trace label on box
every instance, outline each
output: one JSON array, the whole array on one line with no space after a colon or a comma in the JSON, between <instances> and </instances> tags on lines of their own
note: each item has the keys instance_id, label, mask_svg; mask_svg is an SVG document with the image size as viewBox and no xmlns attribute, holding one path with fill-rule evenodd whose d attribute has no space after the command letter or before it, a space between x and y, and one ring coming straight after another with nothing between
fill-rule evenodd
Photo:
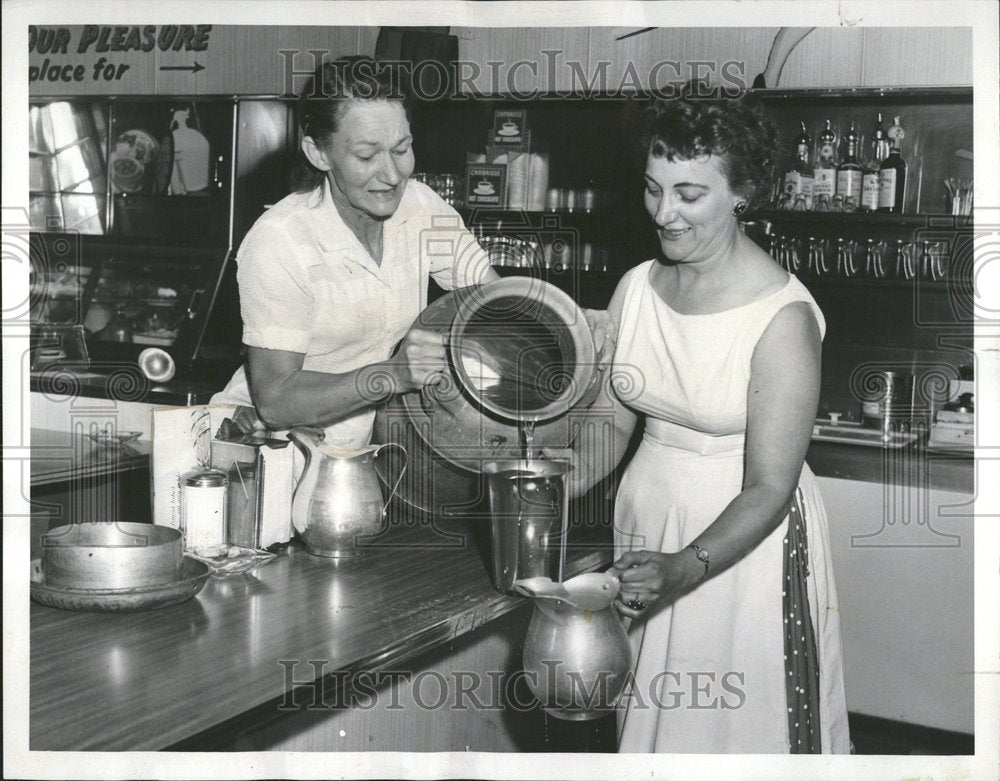
<instances>
[{"instance_id":1,"label":"label on box","mask_svg":"<svg viewBox=\"0 0 1000 781\"><path fill-rule=\"evenodd\" d=\"M522 148L527 141L525 127L526 112L522 109L513 110L507 109L499 109L494 112L494 122L491 137L491 141L494 145L506 148Z\"/></svg>"},{"instance_id":2,"label":"label on box","mask_svg":"<svg viewBox=\"0 0 1000 781\"><path fill-rule=\"evenodd\" d=\"M480 207L501 208L505 207L506 183L506 165L500 164L468 164L466 168L466 206L471 207Z\"/></svg>"},{"instance_id":3,"label":"label on box","mask_svg":"<svg viewBox=\"0 0 1000 781\"><path fill-rule=\"evenodd\" d=\"M526 153L530 151L531 137L531 131L526 131L524 135L524 140L522 144L518 146L498 146L494 144L492 134L486 140L486 151L485 160L494 163L509 162L508 155L512 158L522 153Z\"/></svg>"}]
</instances>

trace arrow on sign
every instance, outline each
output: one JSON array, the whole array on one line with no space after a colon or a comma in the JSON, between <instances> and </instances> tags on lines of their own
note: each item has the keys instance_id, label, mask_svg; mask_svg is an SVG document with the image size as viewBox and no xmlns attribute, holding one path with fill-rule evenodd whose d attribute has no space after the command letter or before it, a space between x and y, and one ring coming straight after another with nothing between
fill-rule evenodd
<instances>
[{"instance_id":1,"label":"arrow on sign","mask_svg":"<svg viewBox=\"0 0 1000 781\"><path fill-rule=\"evenodd\" d=\"M205 69L206 67L194 61L194 64L189 66L162 66L158 69L162 71L189 71L193 74Z\"/></svg>"}]
</instances>

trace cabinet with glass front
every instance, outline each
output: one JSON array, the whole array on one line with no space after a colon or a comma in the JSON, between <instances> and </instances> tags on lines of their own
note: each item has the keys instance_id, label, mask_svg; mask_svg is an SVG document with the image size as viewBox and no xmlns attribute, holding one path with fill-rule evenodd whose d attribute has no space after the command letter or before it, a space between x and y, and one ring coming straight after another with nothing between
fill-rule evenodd
<instances>
[{"instance_id":1,"label":"cabinet with glass front","mask_svg":"<svg viewBox=\"0 0 1000 781\"><path fill-rule=\"evenodd\" d=\"M29 184L32 261L31 277L32 323L38 328L54 325L81 325L92 358L131 361L146 345L168 349L180 368L198 359L209 314L233 245L232 188L237 103L230 99L136 99L90 98L77 100L37 100L30 103Z\"/></svg>"}]
</instances>

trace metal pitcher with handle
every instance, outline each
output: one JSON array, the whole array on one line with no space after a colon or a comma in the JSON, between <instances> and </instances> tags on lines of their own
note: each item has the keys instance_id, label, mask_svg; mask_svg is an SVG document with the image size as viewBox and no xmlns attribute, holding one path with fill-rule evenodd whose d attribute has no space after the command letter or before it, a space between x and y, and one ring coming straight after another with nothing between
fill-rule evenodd
<instances>
[{"instance_id":1,"label":"metal pitcher with handle","mask_svg":"<svg viewBox=\"0 0 1000 781\"><path fill-rule=\"evenodd\" d=\"M373 445L359 449L342 449L323 444L321 433L300 428L290 431L289 436L304 452L306 461L304 470L295 491L292 504L292 521L297 532L311 554L325 557L348 558L363 555L365 541L382 531L388 506L406 470L406 450L397 444ZM375 461L386 448L397 447L403 452L404 463L388 497L384 501Z\"/></svg>"},{"instance_id":2,"label":"metal pitcher with handle","mask_svg":"<svg viewBox=\"0 0 1000 781\"><path fill-rule=\"evenodd\" d=\"M584 573L559 584L546 577L524 578L514 584L515 591L534 600L534 610L524 644L523 661L527 685L545 711L555 717L566 720L589 720L601 717L613 711L626 685L633 661L631 648L622 620L612 604L620 591L619 580L612 573Z\"/></svg>"}]
</instances>

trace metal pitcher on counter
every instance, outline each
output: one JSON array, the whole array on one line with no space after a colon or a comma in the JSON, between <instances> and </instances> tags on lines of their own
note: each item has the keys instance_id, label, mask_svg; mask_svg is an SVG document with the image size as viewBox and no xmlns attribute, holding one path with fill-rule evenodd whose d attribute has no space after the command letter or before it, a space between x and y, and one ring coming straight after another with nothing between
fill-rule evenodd
<instances>
[{"instance_id":1,"label":"metal pitcher on counter","mask_svg":"<svg viewBox=\"0 0 1000 781\"><path fill-rule=\"evenodd\" d=\"M291 430L289 436L304 452L306 459L305 468L295 491L292 504L292 523L312 555L340 558L356 557L364 553L363 541L381 532L389 504L406 470L406 460L387 498L383 500L379 477L375 468L375 460L386 448L398 447L406 459L406 450L397 444L373 445L356 450L335 448L322 443L322 433L300 428Z\"/></svg>"},{"instance_id":2,"label":"metal pitcher on counter","mask_svg":"<svg viewBox=\"0 0 1000 781\"><path fill-rule=\"evenodd\" d=\"M528 686L544 710L552 716L566 720L589 720L601 717L613 711L625 687L633 662L631 649L622 620L612 604L621 589L618 579L612 573L586 573L559 584L546 577L525 578L515 583L514 590L534 600L534 610L524 645L523 662Z\"/></svg>"}]
</instances>

